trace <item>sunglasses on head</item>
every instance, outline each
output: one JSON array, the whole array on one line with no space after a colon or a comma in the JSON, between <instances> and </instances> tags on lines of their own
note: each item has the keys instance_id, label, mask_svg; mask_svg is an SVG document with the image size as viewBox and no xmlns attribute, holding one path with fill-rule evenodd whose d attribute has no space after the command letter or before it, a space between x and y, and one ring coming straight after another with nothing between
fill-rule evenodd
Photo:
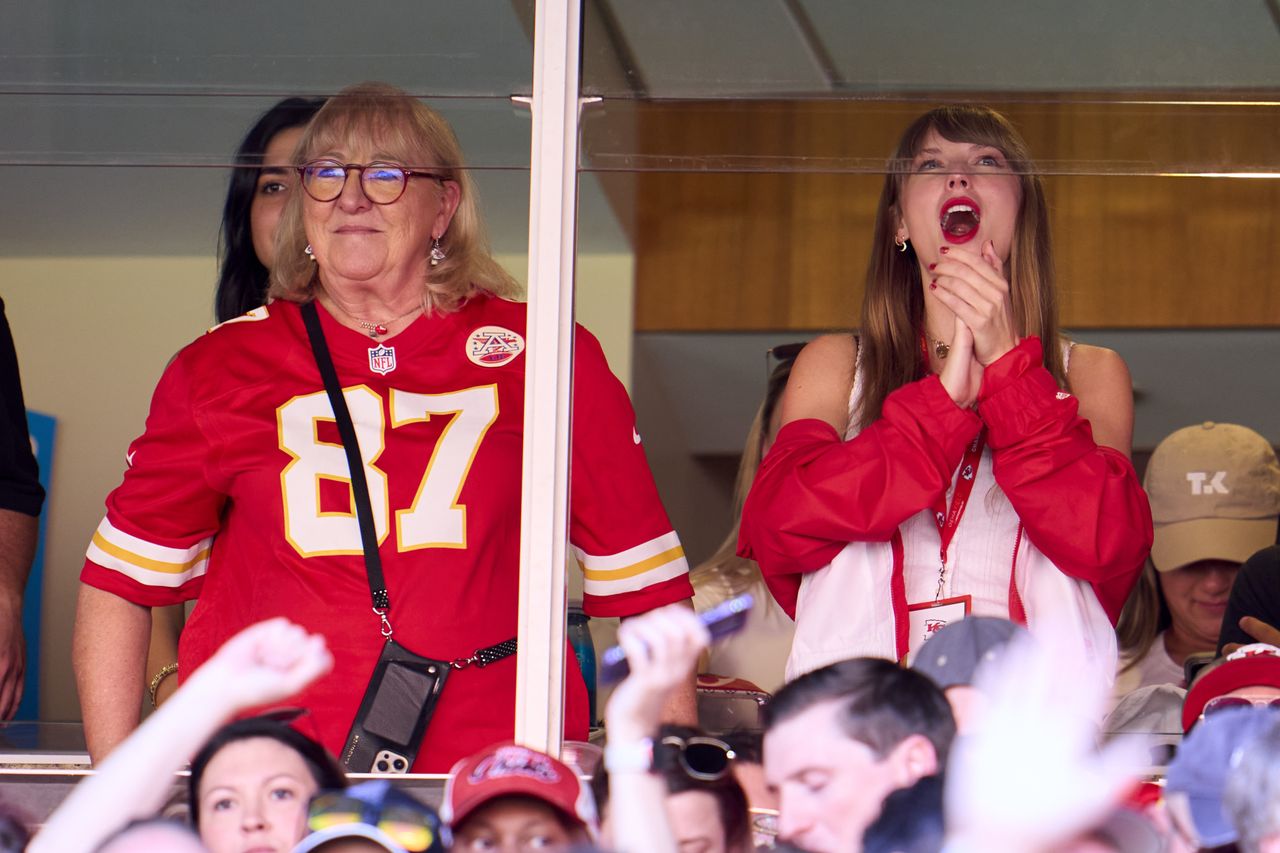
<instances>
[{"instance_id":1,"label":"sunglasses on head","mask_svg":"<svg viewBox=\"0 0 1280 853\"><path fill-rule=\"evenodd\" d=\"M427 812L407 806L390 803L378 809L364 801L341 792L321 793L311 800L308 816L308 830L314 832L337 826L361 823L376 827L403 848L414 853L428 850L435 840L437 829Z\"/></svg>"},{"instance_id":2,"label":"sunglasses on head","mask_svg":"<svg viewBox=\"0 0 1280 853\"><path fill-rule=\"evenodd\" d=\"M661 739L661 746L673 752L680 766L687 775L694 779L702 781L715 781L725 776L731 768L731 761L737 756L732 748L725 742L716 738L704 736L697 736L686 738L675 736L666 736Z\"/></svg>"},{"instance_id":3,"label":"sunglasses on head","mask_svg":"<svg viewBox=\"0 0 1280 853\"><path fill-rule=\"evenodd\" d=\"M785 364L789 365L797 358L801 350L807 345L808 341L801 341L777 345L766 350L766 380L768 380L778 368Z\"/></svg>"},{"instance_id":4,"label":"sunglasses on head","mask_svg":"<svg viewBox=\"0 0 1280 853\"><path fill-rule=\"evenodd\" d=\"M1230 708L1260 707L1275 709L1280 709L1280 697L1268 699L1252 699L1241 696L1218 696L1207 701L1199 717L1202 719Z\"/></svg>"}]
</instances>

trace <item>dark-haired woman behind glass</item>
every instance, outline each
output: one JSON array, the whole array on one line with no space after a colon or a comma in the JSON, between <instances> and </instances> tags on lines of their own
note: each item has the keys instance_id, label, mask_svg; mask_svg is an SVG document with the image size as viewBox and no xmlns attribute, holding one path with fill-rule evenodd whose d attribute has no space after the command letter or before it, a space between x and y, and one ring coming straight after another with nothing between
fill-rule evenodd
<instances>
[{"instance_id":1,"label":"dark-haired woman behind glass","mask_svg":"<svg viewBox=\"0 0 1280 853\"><path fill-rule=\"evenodd\" d=\"M215 297L215 311L218 323L224 322L264 304L269 273L273 258L275 229L284 205L297 181L296 172L291 168L290 157L303 129L324 103L324 99L290 97L277 103L261 116L246 134L237 150L222 217L220 233L219 277Z\"/></svg>"}]
</instances>

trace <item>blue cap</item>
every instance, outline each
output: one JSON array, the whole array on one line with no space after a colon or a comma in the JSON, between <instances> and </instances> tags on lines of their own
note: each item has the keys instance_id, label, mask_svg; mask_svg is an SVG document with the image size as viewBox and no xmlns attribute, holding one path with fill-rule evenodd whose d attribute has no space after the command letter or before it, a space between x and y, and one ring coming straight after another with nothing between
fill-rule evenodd
<instances>
[{"instance_id":1,"label":"blue cap","mask_svg":"<svg viewBox=\"0 0 1280 853\"><path fill-rule=\"evenodd\" d=\"M1166 793L1178 792L1187 796L1194 825L1202 847L1216 847L1237 841L1237 832L1223 807L1222 798L1228 777L1239 764L1250 742L1278 719L1270 708L1231 708L1205 718L1182 741L1173 760L1169 765L1166 780Z\"/></svg>"}]
</instances>

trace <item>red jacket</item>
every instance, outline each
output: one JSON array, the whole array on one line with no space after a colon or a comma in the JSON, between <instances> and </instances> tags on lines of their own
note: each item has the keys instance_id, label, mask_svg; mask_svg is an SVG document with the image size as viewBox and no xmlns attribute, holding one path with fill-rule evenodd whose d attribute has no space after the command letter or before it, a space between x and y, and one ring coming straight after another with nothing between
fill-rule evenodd
<instances>
[{"instance_id":1,"label":"red jacket","mask_svg":"<svg viewBox=\"0 0 1280 853\"><path fill-rule=\"evenodd\" d=\"M1040 339L1031 336L985 370L976 412L958 408L934 375L906 385L888 395L880 418L847 442L826 422L814 419L792 422L781 429L755 480L744 509L738 553L757 561L777 601L793 616L802 573L827 566L849 541L888 541L903 521L944 497L966 446L984 423L994 462L994 477L1017 512L1032 543L1064 573L1089 583L1114 625L1154 539L1150 508L1130 462L1122 453L1097 445L1074 397L1060 391L1044 364Z\"/></svg>"}]
</instances>

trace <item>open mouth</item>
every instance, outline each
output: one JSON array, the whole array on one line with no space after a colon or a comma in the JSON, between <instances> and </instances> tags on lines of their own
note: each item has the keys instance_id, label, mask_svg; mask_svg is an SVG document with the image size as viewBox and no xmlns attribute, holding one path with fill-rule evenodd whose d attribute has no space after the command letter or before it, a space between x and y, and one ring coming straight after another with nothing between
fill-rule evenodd
<instances>
[{"instance_id":1,"label":"open mouth","mask_svg":"<svg viewBox=\"0 0 1280 853\"><path fill-rule=\"evenodd\" d=\"M940 217L940 226L945 239L952 243L963 243L975 236L979 226L981 214L980 208L973 200L961 197L948 200L942 209Z\"/></svg>"}]
</instances>

